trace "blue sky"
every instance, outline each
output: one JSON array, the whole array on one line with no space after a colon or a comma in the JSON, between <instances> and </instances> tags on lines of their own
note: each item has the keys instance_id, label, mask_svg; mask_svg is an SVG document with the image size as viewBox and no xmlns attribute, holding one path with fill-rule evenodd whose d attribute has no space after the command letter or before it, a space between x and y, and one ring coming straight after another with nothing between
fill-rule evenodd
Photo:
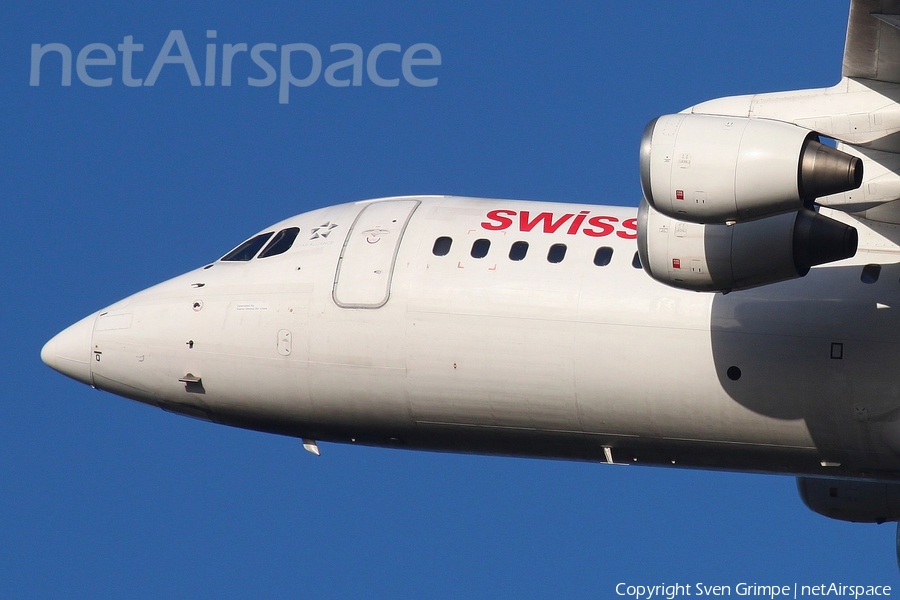
<instances>
[{"instance_id":1,"label":"blue sky","mask_svg":"<svg viewBox=\"0 0 900 600\"><path fill-rule=\"evenodd\" d=\"M288 216L326 205L386 195L433 193L630 205L638 200L637 146L648 120L717 96L832 85L839 79L847 3L572 2L559 9L539 2L222 3L39 2L0 6L0 153L0 217L5 253L0 453L0 595L7 597L614 597L615 583L897 583L893 525L849 525L814 515L800 503L793 478L411 452L323 444L319 459L303 451L299 440L227 428L179 417L76 384L42 365L40 346L63 327L123 296L213 260L254 232ZM289 104L278 103L278 86L252 87L246 78L264 76L244 54L235 58L233 86L193 87L182 65L166 65L153 87L125 87L120 65L86 67L95 78L112 76L110 87L87 87L73 70L73 85L61 87L59 55L44 57L39 87L29 85L31 44L64 43L75 56L90 43L118 46L129 35L146 49L134 57L133 76L145 78L171 30L182 30L202 80L207 30L216 30L216 44L311 43L329 65L331 44L432 44L441 51L442 64L418 72L439 78L434 87L413 87L402 78L399 54L386 54L381 76L401 78L397 87L331 87L321 78L309 87L290 89Z\"/></svg>"}]
</instances>

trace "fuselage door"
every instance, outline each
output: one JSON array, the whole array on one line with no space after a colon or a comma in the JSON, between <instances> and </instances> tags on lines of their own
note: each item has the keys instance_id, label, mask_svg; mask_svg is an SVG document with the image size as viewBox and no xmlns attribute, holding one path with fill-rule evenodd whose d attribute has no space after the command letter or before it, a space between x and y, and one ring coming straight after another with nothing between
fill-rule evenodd
<instances>
[{"instance_id":1,"label":"fuselage door","mask_svg":"<svg viewBox=\"0 0 900 600\"><path fill-rule=\"evenodd\" d=\"M337 266L333 289L333 301L342 308L377 308L386 304L390 296L390 289L393 270L400 243L408 222L421 201L415 200L393 200L367 204L357 216L347 235Z\"/></svg>"}]
</instances>

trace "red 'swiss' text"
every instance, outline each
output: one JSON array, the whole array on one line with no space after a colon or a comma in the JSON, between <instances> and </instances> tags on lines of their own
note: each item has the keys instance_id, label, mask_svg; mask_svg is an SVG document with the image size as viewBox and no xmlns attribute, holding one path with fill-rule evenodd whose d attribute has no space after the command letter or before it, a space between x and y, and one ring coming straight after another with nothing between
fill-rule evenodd
<instances>
[{"instance_id":1,"label":"red 'swiss' text","mask_svg":"<svg viewBox=\"0 0 900 600\"><path fill-rule=\"evenodd\" d=\"M552 212L533 213L527 210L519 211L508 209L490 210L485 217L489 220L481 222L482 229L497 231L513 228L521 232L539 231L549 234L561 232L570 235L582 234L592 237L604 237L614 234L623 239L635 239L637 235L637 221L634 217L621 222L616 216L592 215L590 211L586 210L575 213L556 214Z\"/></svg>"}]
</instances>

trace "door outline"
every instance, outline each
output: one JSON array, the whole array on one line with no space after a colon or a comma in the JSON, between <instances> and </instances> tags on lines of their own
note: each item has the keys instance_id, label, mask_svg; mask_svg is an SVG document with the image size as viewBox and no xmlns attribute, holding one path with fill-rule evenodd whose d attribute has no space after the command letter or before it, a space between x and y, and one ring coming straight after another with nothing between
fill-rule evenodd
<instances>
[{"instance_id":1,"label":"door outline","mask_svg":"<svg viewBox=\"0 0 900 600\"><path fill-rule=\"evenodd\" d=\"M371 203L364 206L357 215L352 224L344 241L338 261L335 273L332 291L332 299L338 307L352 309L376 309L386 305L390 297L393 274L401 243L410 220L415 212L421 204L421 200L409 199L396 199ZM385 283L385 292L383 298L379 301L370 303L364 302L343 302L338 299L338 288L341 270L344 265L345 253L360 220L367 210L373 206L394 203L408 203L413 202L413 206L408 209L405 220L400 228L390 261L387 277Z\"/></svg>"}]
</instances>

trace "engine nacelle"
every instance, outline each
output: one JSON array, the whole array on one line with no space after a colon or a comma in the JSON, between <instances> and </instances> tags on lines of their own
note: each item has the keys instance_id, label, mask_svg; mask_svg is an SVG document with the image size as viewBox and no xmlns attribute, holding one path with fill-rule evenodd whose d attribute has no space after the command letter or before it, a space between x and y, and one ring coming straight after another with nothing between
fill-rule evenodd
<instances>
[{"instance_id":1,"label":"engine nacelle","mask_svg":"<svg viewBox=\"0 0 900 600\"><path fill-rule=\"evenodd\" d=\"M860 159L820 143L815 133L787 123L756 119L686 114L661 116L650 122L644 131L640 152L640 168L643 193L652 206L662 213L688 222L713 223L741 222L812 207L815 198L859 188L863 177L863 165Z\"/></svg>"},{"instance_id":2,"label":"engine nacelle","mask_svg":"<svg viewBox=\"0 0 900 600\"><path fill-rule=\"evenodd\" d=\"M900 483L891 483L817 478L810 477L797 477L798 492L807 507L819 514L834 519L853 522L880 523L900 520Z\"/></svg>"},{"instance_id":3,"label":"engine nacelle","mask_svg":"<svg viewBox=\"0 0 900 600\"><path fill-rule=\"evenodd\" d=\"M691 223L674 219L657 211L644 199L641 203L638 214L637 233L638 250L643 268L653 279L678 288L699 291L724 292L760 286L806 275L812 266L849 258L855 255L859 237L855 228L807 209L730 225Z\"/></svg>"}]
</instances>

